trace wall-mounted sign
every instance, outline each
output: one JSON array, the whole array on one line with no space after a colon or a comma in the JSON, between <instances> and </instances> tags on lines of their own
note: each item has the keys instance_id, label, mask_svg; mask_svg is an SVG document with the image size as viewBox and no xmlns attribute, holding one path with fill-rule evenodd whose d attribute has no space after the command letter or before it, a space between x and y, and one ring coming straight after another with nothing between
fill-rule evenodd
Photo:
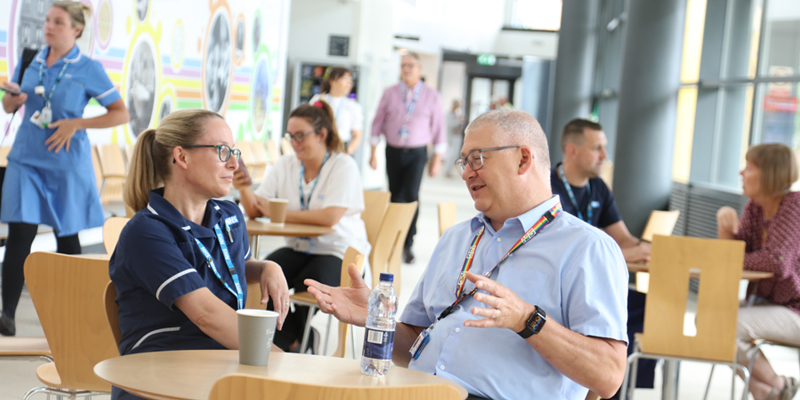
<instances>
[{"instance_id":1,"label":"wall-mounted sign","mask_svg":"<svg viewBox=\"0 0 800 400\"><path fill-rule=\"evenodd\" d=\"M347 57L349 53L349 36L337 36L331 35L329 41L329 56L340 56Z\"/></svg>"},{"instance_id":2,"label":"wall-mounted sign","mask_svg":"<svg viewBox=\"0 0 800 400\"><path fill-rule=\"evenodd\" d=\"M477 63L481 65L486 65L491 66L495 65L496 61L496 56L491 54L479 54L477 58Z\"/></svg>"}]
</instances>

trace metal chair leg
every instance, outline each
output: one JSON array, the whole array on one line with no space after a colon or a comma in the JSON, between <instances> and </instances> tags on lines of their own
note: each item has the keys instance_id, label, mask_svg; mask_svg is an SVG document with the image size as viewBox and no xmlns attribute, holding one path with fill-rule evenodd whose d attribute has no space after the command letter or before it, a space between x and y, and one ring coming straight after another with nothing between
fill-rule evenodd
<instances>
[{"instance_id":1,"label":"metal chair leg","mask_svg":"<svg viewBox=\"0 0 800 400\"><path fill-rule=\"evenodd\" d=\"M327 324L326 331L325 342L324 340L322 355L327 355L328 342L329 340L331 327L332 317L333 319L332 314L328 314Z\"/></svg>"},{"instance_id":2,"label":"metal chair leg","mask_svg":"<svg viewBox=\"0 0 800 400\"><path fill-rule=\"evenodd\" d=\"M628 356L627 363L627 368L625 373L623 382L621 387L620 400L628 400L628 393L630 390L630 399L633 399L633 393L635 385L636 377L636 368L638 365L638 358L643 355L639 352L635 352Z\"/></svg>"},{"instance_id":3,"label":"metal chair leg","mask_svg":"<svg viewBox=\"0 0 800 400\"><path fill-rule=\"evenodd\" d=\"M731 381L731 400L735 400L735 391L736 373L736 369L732 367L731 369L733 375Z\"/></svg>"},{"instance_id":4,"label":"metal chair leg","mask_svg":"<svg viewBox=\"0 0 800 400\"><path fill-rule=\"evenodd\" d=\"M353 326L351 323L350 328L350 332L351 344L353 355L353 359L357 359L357 358L354 335L355 331Z\"/></svg>"},{"instance_id":5,"label":"metal chair leg","mask_svg":"<svg viewBox=\"0 0 800 400\"><path fill-rule=\"evenodd\" d=\"M305 324L303 336L300 346L300 353L303 353L305 351L309 336L311 321L314 315L316 308L315 306L309 306L306 324Z\"/></svg>"},{"instance_id":6,"label":"metal chair leg","mask_svg":"<svg viewBox=\"0 0 800 400\"><path fill-rule=\"evenodd\" d=\"M703 400L707 400L710 389L710 387L716 364L712 364L712 367L710 373L705 391L703 398Z\"/></svg>"}]
</instances>

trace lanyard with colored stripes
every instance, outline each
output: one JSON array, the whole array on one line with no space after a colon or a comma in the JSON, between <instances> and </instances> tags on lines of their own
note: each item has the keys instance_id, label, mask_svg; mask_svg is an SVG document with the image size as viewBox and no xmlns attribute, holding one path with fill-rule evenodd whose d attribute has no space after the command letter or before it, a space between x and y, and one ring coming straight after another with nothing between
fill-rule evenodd
<instances>
[{"instance_id":1,"label":"lanyard with colored stripes","mask_svg":"<svg viewBox=\"0 0 800 400\"><path fill-rule=\"evenodd\" d=\"M443 311L437 319L437 321L449 315L457 305L465 299L473 295L478 289L477 287L465 295L463 295L466 278L466 274L471 268L476 250L485 230L485 226L482 226L472 243L467 254L462 271L457 282L455 294L457 299L454 303ZM529 241L534 237L558 215L562 210L562 206L559 201L553 207L543 214L541 218L513 245L491 270L483 276L489 277L500 265L504 261L516 250Z\"/></svg>"},{"instance_id":2,"label":"lanyard with colored stripes","mask_svg":"<svg viewBox=\"0 0 800 400\"><path fill-rule=\"evenodd\" d=\"M234 295L237 299L237 306L239 310L243 309L244 303L244 297L238 276L232 261L222 232L218 223L214 227L216 235L221 247L226 264L231 275L237 291L233 290L222 277L216 268L213 258L205 246L196 238L195 239L196 243L205 257L209 267L226 289ZM226 222L226 228L229 228Z\"/></svg>"},{"instance_id":3,"label":"lanyard with colored stripes","mask_svg":"<svg viewBox=\"0 0 800 400\"><path fill-rule=\"evenodd\" d=\"M66 69L67 69L68 63L64 61L64 65L60 71L51 89L49 96L45 95L44 96L46 104L49 104L52 98L56 88L60 82L64 74ZM39 69L39 86L43 86L44 63L41 63Z\"/></svg>"},{"instance_id":4,"label":"lanyard with colored stripes","mask_svg":"<svg viewBox=\"0 0 800 400\"><path fill-rule=\"evenodd\" d=\"M564 185L571 202L577 214L578 218L590 224L593 216L592 210L591 197L591 191L589 182L587 180L586 186L587 196L589 200L587 207L587 217L585 221L580 210L572 189L571 186L566 178L563 167L564 166L559 164L558 169L562 182Z\"/></svg>"}]
</instances>

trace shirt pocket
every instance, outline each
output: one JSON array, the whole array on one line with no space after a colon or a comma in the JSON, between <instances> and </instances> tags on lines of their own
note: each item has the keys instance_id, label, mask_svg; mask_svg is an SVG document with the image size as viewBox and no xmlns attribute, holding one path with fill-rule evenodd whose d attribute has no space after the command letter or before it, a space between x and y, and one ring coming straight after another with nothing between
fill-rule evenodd
<instances>
[{"instance_id":1,"label":"shirt pocket","mask_svg":"<svg viewBox=\"0 0 800 400\"><path fill-rule=\"evenodd\" d=\"M85 107L88 102L88 97L83 83L75 81L72 79L63 79L59 86L63 85L63 89L59 87L57 91L64 91L61 93L57 93L58 97L61 97L60 105L64 115L59 118L79 118L83 116L83 112ZM54 98L54 103L57 101ZM55 116L54 114L54 120L56 120ZM55 108L56 104L53 105Z\"/></svg>"},{"instance_id":2,"label":"shirt pocket","mask_svg":"<svg viewBox=\"0 0 800 400\"><path fill-rule=\"evenodd\" d=\"M498 282L512 291L521 299L527 303L536 306L542 296L543 291L547 290L549 282L549 275L542 271L523 266L500 266L502 274Z\"/></svg>"}]
</instances>

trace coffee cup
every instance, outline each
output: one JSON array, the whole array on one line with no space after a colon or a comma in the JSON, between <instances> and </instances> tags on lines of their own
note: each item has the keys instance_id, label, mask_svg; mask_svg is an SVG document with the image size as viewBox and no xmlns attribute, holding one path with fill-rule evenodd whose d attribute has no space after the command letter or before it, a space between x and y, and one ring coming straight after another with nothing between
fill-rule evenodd
<instances>
[{"instance_id":1,"label":"coffee cup","mask_svg":"<svg viewBox=\"0 0 800 400\"><path fill-rule=\"evenodd\" d=\"M240 364L257 366L267 366L279 315L277 312L266 310L247 309L237 310L239 347L239 360Z\"/></svg>"},{"instance_id":2,"label":"coffee cup","mask_svg":"<svg viewBox=\"0 0 800 400\"><path fill-rule=\"evenodd\" d=\"M277 226L283 227L284 225L288 203L287 199L276 199L269 199L270 222Z\"/></svg>"}]
</instances>

